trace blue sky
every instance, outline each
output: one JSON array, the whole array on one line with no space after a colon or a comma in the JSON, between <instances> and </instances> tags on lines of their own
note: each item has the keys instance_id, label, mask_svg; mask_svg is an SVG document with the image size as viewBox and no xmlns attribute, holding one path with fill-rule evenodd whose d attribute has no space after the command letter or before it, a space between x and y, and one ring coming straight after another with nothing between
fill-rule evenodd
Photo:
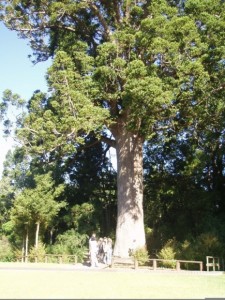
<instances>
[{"instance_id":1,"label":"blue sky","mask_svg":"<svg viewBox=\"0 0 225 300\"><path fill-rule=\"evenodd\" d=\"M43 62L33 65L28 56L32 51L28 45L28 41L23 39L18 39L16 32L8 30L1 22L0 25L0 95L1 99L4 90L9 89L14 93L19 94L23 99L29 100L35 90L39 89L43 91L47 91L47 87L45 79L45 75L48 67L50 66L51 62ZM13 140L3 138L2 128L0 124L0 178L2 173L2 166L5 156L9 149L13 147Z\"/></svg>"}]
</instances>

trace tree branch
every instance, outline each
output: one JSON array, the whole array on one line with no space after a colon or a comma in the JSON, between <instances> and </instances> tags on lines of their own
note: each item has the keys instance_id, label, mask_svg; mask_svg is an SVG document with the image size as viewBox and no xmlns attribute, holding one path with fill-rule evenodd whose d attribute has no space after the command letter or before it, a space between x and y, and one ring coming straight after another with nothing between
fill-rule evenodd
<instances>
[{"instance_id":1,"label":"tree branch","mask_svg":"<svg viewBox=\"0 0 225 300\"><path fill-rule=\"evenodd\" d=\"M130 10L131 0L126 0L126 8L125 17L127 21L129 20L130 16Z\"/></svg>"},{"instance_id":2,"label":"tree branch","mask_svg":"<svg viewBox=\"0 0 225 300\"><path fill-rule=\"evenodd\" d=\"M116 141L107 137L103 136L101 138L102 143L103 142L104 142L110 146L114 148L116 147Z\"/></svg>"},{"instance_id":3,"label":"tree branch","mask_svg":"<svg viewBox=\"0 0 225 300\"><path fill-rule=\"evenodd\" d=\"M212 90L212 93L215 93L225 88L225 83L224 83L217 88Z\"/></svg>"},{"instance_id":4,"label":"tree branch","mask_svg":"<svg viewBox=\"0 0 225 300\"><path fill-rule=\"evenodd\" d=\"M110 30L108 26L106 21L100 12L100 10L91 0L87 0L88 5L89 3L90 8L94 14L96 16L103 27L104 29L104 34L107 39L110 35Z\"/></svg>"},{"instance_id":5,"label":"tree branch","mask_svg":"<svg viewBox=\"0 0 225 300\"><path fill-rule=\"evenodd\" d=\"M119 6L119 4L117 0L113 1L115 13L116 18L115 16L115 22L116 20L117 24L121 24L121 16Z\"/></svg>"}]
</instances>

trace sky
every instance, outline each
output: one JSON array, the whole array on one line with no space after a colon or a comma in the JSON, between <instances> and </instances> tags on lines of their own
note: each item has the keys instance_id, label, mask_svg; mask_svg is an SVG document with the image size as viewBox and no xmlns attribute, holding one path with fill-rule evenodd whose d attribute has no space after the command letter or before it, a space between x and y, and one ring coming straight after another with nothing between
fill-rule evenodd
<instances>
[{"instance_id":1,"label":"sky","mask_svg":"<svg viewBox=\"0 0 225 300\"><path fill-rule=\"evenodd\" d=\"M3 23L0 23L0 93L0 100L1 102L3 91L9 89L14 93L19 94L24 100L29 100L35 90L39 89L44 92L48 91L46 82L45 77L46 72L51 63L50 61L40 63L33 65L31 61L28 57L28 55L33 53L29 46L27 40L22 39L18 38L16 32L8 30ZM0 178L2 173L3 167L3 161L5 160L5 156L9 149L13 149L14 142L12 138L7 139L3 138L3 133L1 123L0 126Z\"/></svg>"}]
</instances>

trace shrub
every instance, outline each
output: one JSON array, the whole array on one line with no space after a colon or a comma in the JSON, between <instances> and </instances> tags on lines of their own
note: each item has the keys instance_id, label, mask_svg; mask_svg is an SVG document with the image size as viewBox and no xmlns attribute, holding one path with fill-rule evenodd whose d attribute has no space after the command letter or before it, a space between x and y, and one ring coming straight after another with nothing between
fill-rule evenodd
<instances>
[{"instance_id":1,"label":"shrub","mask_svg":"<svg viewBox=\"0 0 225 300\"><path fill-rule=\"evenodd\" d=\"M35 259L37 259L37 262L44 262L45 260L46 249L44 244L43 243L39 243L37 248L35 247L31 247L30 251L29 252L29 258L30 262L35 262Z\"/></svg>"},{"instance_id":2,"label":"shrub","mask_svg":"<svg viewBox=\"0 0 225 300\"><path fill-rule=\"evenodd\" d=\"M55 244L51 246L50 250L52 254L56 254L75 255L77 256L77 261L79 262L83 262L84 258L86 255L88 249L86 245L88 237L86 234L80 234L73 229L66 231L64 234L58 235Z\"/></svg>"},{"instance_id":3,"label":"shrub","mask_svg":"<svg viewBox=\"0 0 225 300\"><path fill-rule=\"evenodd\" d=\"M204 233L200 235L199 235L196 240L196 248L197 256L200 258L205 259L206 256L221 256L222 252L223 246L216 235L212 233Z\"/></svg>"},{"instance_id":4,"label":"shrub","mask_svg":"<svg viewBox=\"0 0 225 300\"><path fill-rule=\"evenodd\" d=\"M7 237L3 235L0 239L0 261L4 262L8 262L16 260L14 255L13 250L9 242Z\"/></svg>"},{"instance_id":5,"label":"shrub","mask_svg":"<svg viewBox=\"0 0 225 300\"><path fill-rule=\"evenodd\" d=\"M203 233L201 234L195 238L190 238L190 240L186 240L178 245L179 251L179 255L175 255L180 259L193 260L198 260L205 261L207 255L208 256L213 256L222 257L223 255L223 245L219 240L219 239L215 234L211 233Z\"/></svg>"},{"instance_id":6,"label":"shrub","mask_svg":"<svg viewBox=\"0 0 225 300\"><path fill-rule=\"evenodd\" d=\"M149 258L147 249L144 247L140 248L137 248L132 254L133 257L137 260L139 265L145 265L146 262L148 262Z\"/></svg>"},{"instance_id":7,"label":"shrub","mask_svg":"<svg viewBox=\"0 0 225 300\"><path fill-rule=\"evenodd\" d=\"M157 256L158 256L158 258L166 260L170 260L172 261L166 261L161 264L165 267L171 268L175 268L177 262L171 260L176 260L175 259L175 257L176 253L174 249L174 240L169 240L161 250Z\"/></svg>"}]
</instances>

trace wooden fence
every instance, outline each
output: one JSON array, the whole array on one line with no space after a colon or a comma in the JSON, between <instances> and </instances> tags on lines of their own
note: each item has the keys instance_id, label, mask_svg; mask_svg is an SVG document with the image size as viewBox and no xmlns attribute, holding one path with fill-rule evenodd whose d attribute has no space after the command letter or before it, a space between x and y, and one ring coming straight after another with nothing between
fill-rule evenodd
<instances>
[{"instance_id":1,"label":"wooden fence","mask_svg":"<svg viewBox=\"0 0 225 300\"><path fill-rule=\"evenodd\" d=\"M211 267L213 271L220 271L220 261L219 257L207 256L206 257L206 262L207 272L208 270L209 272Z\"/></svg>"},{"instance_id":2,"label":"wooden fence","mask_svg":"<svg viewBox=\"0 0 225 300\"><path fill-rule=\"evenodd\" d=\"M164 263L169 263L171 265L175 264L174 265L177 271L180 271L183 264L196 264L200 266L198 266L200 271L203 271L203 263L202 261L198 261L182 260L174 260L158 259L149 259L149 262L152 262L152 266L153 270L157 270L158 268L158 262Z\"/></svg>"},{"instance_id":3,"label":"wooden fence","mask_svg":"<svg viewBox=\"0 0 225 300\"><path fill-rule=\"evenodd\" d=\"M164 265L169 264L171 268L173 265L175 270L176 269L178 271L182 270L182 267L184 264L189 265L197 264L200 271L203 271L203 262L201 261L180 260L175 260L159 259L149 259L145 266L143 267L149 267L153 269L153 270L162 269L163 264ZM138 261L131 257L129 258L125 258L113 257L112 266L113 267L131 267L135 269L137 269L141 267L138 265ZM159 266L160 262L162 265L160 268Z\"/></svg>"},{"instance_id":4,"label":"wooden fence","mask_svg":"<svg viewBox=\"0 0 225 300\"><path fill-rule=\"evenodd\" d=\"M17 262L32 262L39 263L37 262L52 263L60 263L58 264L65 263L72 263L77 264L77 256L75 255L70 255L62 254L64 255L58 254L46 254L42 256L27 255L21 256L17 258Z\"/></svg>"},{"instance_id":5,"label":"wooden fence","mask_svg":"<svg viewBox=\"0 0 225 300\"><path fill-rule=\"evenodd\" d=\"M32 262L39 263L37 262L52 263L60 263L58 264L66 263L70 263L77 264L77 257L76 255L72 255L50 254L46 254L42 256L33 256L28 255L26 256L22 256L17 259L18 262ZM159 259L153 258L155 259L149 259L147 265L145 265L145 267L149 267L153 269L153 270L162 269L163 265L169 264L170 266L174 266L174 270L175 268L177 272L183 269L182 267L184 264L189 265L197 264L198 266L199 271L203 271L203 262L201 261L179 260L175 260ZM112 263L111 267L129 267L129 266L135 269L137 269L141 266L139 266L137 260L131 257L126 259L125 258L113 257ZM84 260L87 260L88 255L86 255ZM161 264L161 266L158 265Z\"/></svg>"}]
</instances>

